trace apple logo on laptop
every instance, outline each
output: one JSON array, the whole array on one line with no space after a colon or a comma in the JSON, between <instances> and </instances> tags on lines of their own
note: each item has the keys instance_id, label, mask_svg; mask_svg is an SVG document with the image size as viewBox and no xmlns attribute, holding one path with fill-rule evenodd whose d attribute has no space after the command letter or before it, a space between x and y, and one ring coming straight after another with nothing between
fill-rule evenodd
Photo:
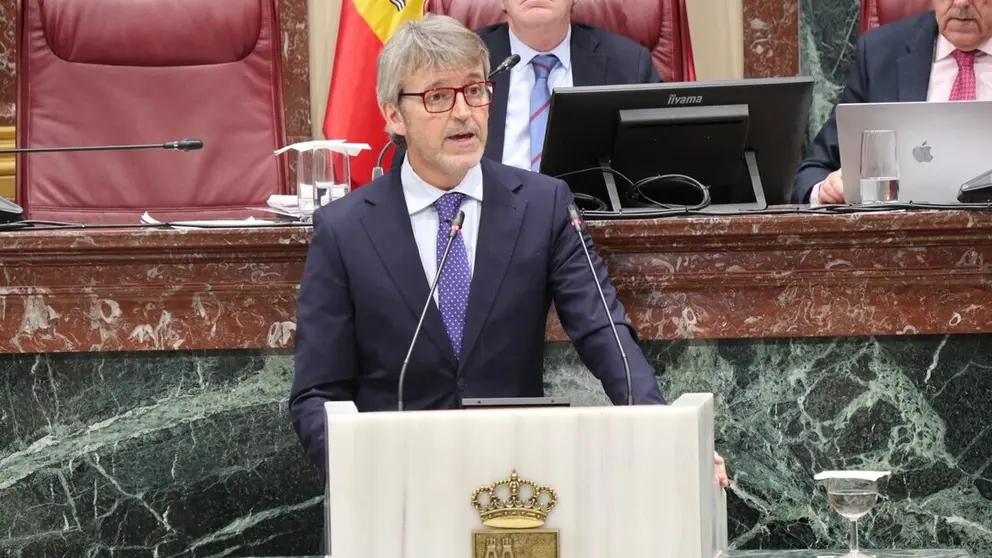
<instances>
[{"instance_id":1,"label":"apple logo on laptop","mask_svg":"<svg viewBox=\"0 0 992 558\"><path fill-rule=\"evenodd\" d=\"M917 162L924 163L928 163L932 161L933 157L931 153L931 146L927 145L927 141L923 141L922 145L912 148L912 155Z\"/></svg>"}]
</instances>

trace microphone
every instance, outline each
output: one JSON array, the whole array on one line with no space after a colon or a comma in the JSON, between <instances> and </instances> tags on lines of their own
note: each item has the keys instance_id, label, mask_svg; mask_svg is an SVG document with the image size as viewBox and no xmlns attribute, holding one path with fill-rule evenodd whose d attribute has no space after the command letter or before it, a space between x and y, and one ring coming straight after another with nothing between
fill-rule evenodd
<instances>
[{"instance_id":1,"label":"microphone","mask_svg":"<svg viewBox=\"0 0 992 558\"><path fill-rule=\"evenodd\" d=\"M394 145L392 140L387 138L387 141L383 147L380 151L377 157L375 165L372 170L371 179L374 180L382 176L383 174L382 161L389 147Z\"/></svg>"},{"instance_id":2,"label":"microphone","mask_svg":"<svg viewBox=\"0 0 992 558\"><path fill-rule=\"evenodd\" d=\"M203 147L203 140L187 138L164 143L150 144L107 145L97 146L44 147L18 148L10 148L0 149L0 154L18 154L64 152L137 150L156 149L187 151L198 150ZM23 214L23 209L16 203L0 198L0 223L7 223L20 220Z\"/></svg>"},{"instance_id":3,"label":"microphone","mask_svg":"<svg viewBox=\"0 0 992 558\"><path fill-rule=\"evenodd\" d=\"M623 363L626 382L627 398L627 405L633 405L631 382L631 374L628 359L619 336L617 328L614 322L594 265L591 259L590 253L585 243L582 233L582 226L583 222L578 209L574 203L568 205L567 208L569 223L577 232L588 266L593 278L602 304L614 336Z\"/></svg>"},{"instance_id":4,"label":"microphone","mask_svg":"<svg viewBox=\"0 0 992 558\"><path fill-rule=\"evenodd\" d=\"M519 54L513 54L504 60L489 74L488 79L490 80L499 75L513 68L520 62L521 58Z\"/></svg>"},{"instance_id":5,"label":"microphone","mask_svg":"<svg viewBox=\"0 0 992 558\"><path fill-rule=\"evenodd\" d=\"M464 211L458 211L452 221L449 231L448 239L440 262L428 294L425 304L421 313L405 358L400 371L398 382L398 400L397 411L403 411L403 390L405 377L409 362L429 307L439 283L443 268L449 255L453 241L461 230L465 218Z\"/></svg>"},{"instance_id":6,"label":"microphone","mask_svg":"<svg viewBox=\"0 0 992 558\"><path fill-rule=\"evenodd\" d=\"M198 139L184 139L165 143L91 146L53 147L14 148L0 149L0 154L38 153L57 152L100 151L112 151L158 149L186 151L197 150L203 148L203 141Z\"/></svg>"},{"instance_id":7,"label":"microphone","mask_svg":"<svg viewBox=\"0 0 992 558\"><path fill-rule=\"evenodd\" d=\"M491 80L495 77L503 73L508 71L514 67L520 62L521 58L519 54L513 54L505 59L488 75L487 80ZM371 177L373 180L382 176L383 174L382 162L385 155L390 146L394 145L391 140L388 140L378 154L375 165L372 170Z\"/></svg>"}]
</instances>

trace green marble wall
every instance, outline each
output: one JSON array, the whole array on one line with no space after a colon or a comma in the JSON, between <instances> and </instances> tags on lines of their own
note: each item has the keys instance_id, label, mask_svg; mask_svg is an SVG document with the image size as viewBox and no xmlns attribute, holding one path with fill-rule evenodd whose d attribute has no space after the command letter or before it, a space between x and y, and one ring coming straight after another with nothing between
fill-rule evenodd
<instances>
[{"instance_id":1,"label":"green marble wall","mask_svg":"<svg viewBox=\"0 0 992 558\"><path fill-rule=\"evenodd\" d=\"M321 488L288 423L286 399L292 372L289 353L233 352L36 355L0 355L0 531L0 557L235 557L309 554L316 551L321 523ZM690 390L718 393L718 446L729 462L734 483L729 496L733 545L739 548L842 548L847 526L828 509L823 492L810 479L820 469L850 467L891 469L895 474L883 487L887 497L862 524L863 547L967 547L975 557L992 557L992 336L645 343L649 359L668 370L660 382L669 401ZM565 343L547 348L548 393L568 396L578 404L605 404L603 392Z\"/></svg>"},{"instance_id":2,"label":"green marble wall","mask_svg":"<svg viewBox=\"0 0 992 558\"><path fill-rule=\"evenodd\" d=\"M809 136L813 138L829 115L846 82L848 73L853 64L856 40L859 34L860 0L799 0L799 58L800 74L814 77L814 92L810 115Z\"/></svg>"}]
</instances>

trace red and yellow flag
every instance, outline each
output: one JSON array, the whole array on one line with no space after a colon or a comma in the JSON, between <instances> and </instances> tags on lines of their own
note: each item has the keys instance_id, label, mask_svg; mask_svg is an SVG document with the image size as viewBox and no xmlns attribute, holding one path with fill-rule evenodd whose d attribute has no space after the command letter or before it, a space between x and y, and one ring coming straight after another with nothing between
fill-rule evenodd
<instances>
[{"instance_id":1,"label":"red and yellow flag","mask_svg":"<svg viewBox=\"0 0 992 558\"><path fill-rule=\"evenodd\" d=\"M352 184L358 187L368 182L378 153L389 139L384 130L385 123L379 111L375 93L377 57L383 45L405 21L422 18L425 0L343 0L327 107L322 130L326 139L344 139L350 142L370 144L372 150L363 152L351 161ZM389 152L382 165L388 168L393 153Z\"/></svg>"}]
</instances>

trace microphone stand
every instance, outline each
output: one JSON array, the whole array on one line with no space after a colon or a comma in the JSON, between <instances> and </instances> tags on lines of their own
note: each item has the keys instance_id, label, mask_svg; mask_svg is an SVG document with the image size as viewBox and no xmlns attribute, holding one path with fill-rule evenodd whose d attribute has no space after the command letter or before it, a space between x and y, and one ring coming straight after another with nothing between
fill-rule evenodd
<instances>
[{"instance_id":1,"label":"microphone stand","mask_svg":"<svg viewBox=\"0 0 992 558\"><path fill-rule=\"evenodd\" d=\"M199 139L187 139L155 144L142 144L87 146L7 148L0 149L0 155L63 152L114 151L159 149L185 151L200 150L203 146L203 141ZM22 206L0 197L0 223L7 223L19 220L24 212Z\"/></svg>"},{"instance_id":2,"label":"microphone stand","mask_svg":"<svg viewBox=\"0 0 992 558\"><path fill-rule=\"evenodd\" d=\"M187 151L198 150L204 146L202 140L196 139L185 139L176 141L154 144L105 145L99 146L46 147L16 148L0 149L0 154L39 153L62 152L103 151L113 151L157 149Z\"/></svg>"},{"instance_id":3,"label":"microphone stand","mask_svg":"<svg viewBox=\"0 0 992 558\"><path fill-rule=\"evenodd\" d=\"M567 208L569 223L576 231L597 290L618 348L624 368L625 375L628 407L633 404L631 381L631 374L628 359L607 302L589 251L582 233L582 219L575 204L570 204Z\"/></svg>"},{"instance_id":4,"label":"microphone stand","mask_svg":"<svg viewBox=\"0 0 992 558\"><path fill-rule=\"evenodd\" d=\"M397 411L403 411L403 391L406 372L417 340L434 294L438 286L442 271L450 252L453 241L457 236L461 229L465 216L463 211L459 211L452 221L447 242L439 265L420 316L412 339L400 371L398 382L398 400Z\"/></svg>"}]
</instances>

